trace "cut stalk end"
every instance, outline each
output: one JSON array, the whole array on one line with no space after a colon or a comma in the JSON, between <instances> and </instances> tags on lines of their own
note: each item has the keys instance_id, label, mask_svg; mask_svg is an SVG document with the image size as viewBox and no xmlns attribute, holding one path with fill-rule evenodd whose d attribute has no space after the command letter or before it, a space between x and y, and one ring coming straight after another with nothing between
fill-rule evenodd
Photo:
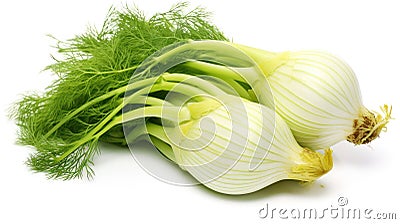
<instances>
[{"instance_id":1,"label":"cut stalk end","mask_svg":"<svg viewBox=\"0 0 400 224\"><path fill-rule=\"evenodd\" d=\"M381 107L382 115L376 112L372 112L366 109L364 109L358 118L353 121L353 133L347 137L347 141L354 143L356 145L365 144L369 143L375 139L380 135L381 131L386 131L386 126L391 118L392 107L385 104L385 105Z\"/></svg>"},{"instance_id":2,"label":"cut stalk end","mask_svg":"<svg viewBox=\"0 0 400 224\"><path fill-rule=\"evenodd\" d=\"M289 178L306 182L310 182L314 181L331 170L333 166L332 151L331 149L326 149L324 154L319 152L304 148L300 155L301 163L297 164L291 168L291 173L289 174Z\"/></svg>"}]
</instances>

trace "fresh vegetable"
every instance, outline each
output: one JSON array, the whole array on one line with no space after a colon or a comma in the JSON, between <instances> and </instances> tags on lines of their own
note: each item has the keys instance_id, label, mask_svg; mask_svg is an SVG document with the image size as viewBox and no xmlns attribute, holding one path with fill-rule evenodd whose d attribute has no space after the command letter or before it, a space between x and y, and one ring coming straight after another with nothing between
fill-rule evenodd
<instances>
[{"instance_id":1,"label":"fresh vegetable","mask_svg":"<svg viewBox=\"0 0 400 224\"><path fill-rule=\"evenodd\" d=\"M112 119L117 122L124 122L125 139L129 142L140 140L146 140L154 144L161 153L194 176L199 182L216 191L227 194L242 194L251 193L283 179L291 179L306 182L311 182L330 171L333 165L331 150L326 149L324 154L299 146L286 124L274 111L264 106L227 93L209 81L197 77L176 73L166 73L156 78L149 78L155 82L130 95L125 97L124 104L134 103L146 105L135 109L125 111L123 115ZM163 99L151 96L161 90L169 92ZM160 118L155 121L151 118Z\"/></svg>"},{"instance_id":2,"label":"fresh vegetable","mask_svg":"<svg viewBox=\"0 0 400 224\"><path fill-rule=\"evenodd\" d=\"M325 54L311 52L272 53L232 43L213 25L208 20L208 13L200 8L187 12L185 3L180 3L165 13L158 14L148 19L139 11L126 8L122 10L111 9L102 29L98 31L93 28L86 33L64 42L58 41L57 47L62 58L55 58L55 63L46 68L58 75L58 79L41 94L26 95L14 108L13 117L20 129L19 143L37 148L26 163L35 171L44 172L51 178L68 179L94 175L92 157L99 151L98 146L99 141L107 142L126 146L140 139L151 141L157 149L208 187L220 192L232 194L242 194L257 190L281 179L294 179L304 181L312 181L332 169L330 145L347 138L357 144L366 143L377 137L390 118L391 108L385 106L385 117L369 112L362 106L356 77L345 64L336 58ZM209 131L200 125L202 120L213 119L215 138L211 139L199 134ZM187 146L199 146L197 151L187 151ZM214 162L224 161L223 166L216 169ZM309 149L326 149L325 155ZM249 126L234 128L243 122Z\"/></svg>"},{"instance_id":3,"label":"fresh vegetable","mask_svg":"<svg viewBox=\"0 0 400 224\"><path fill-rule=\"evenodd\" d=\"M199 182L216 191L228 194L244 194L256 191L283 179L292 179L307 182L313 181L333 168L331 150L327 149L324 154L305 148L299 147L286 123L269 108L237 97L219 97L218 100L207 98L201 101L187 104L187 108L192 116L191 120L180 125L178 131L167 129L165 134L170 133L175 160L180 166L194 176Z\"/></svg>"},{"instance_id":4,"label":"fresh vegetable","mask_svg":"<svg viewBox=\"0 0 400 224\"><path fill-rule=\"evenodd\" d=\"M234 44L257 62L260 66L268 80L275 100L276 111L288 124L297 140L301 145L314 149L324 149L344 140L351 142L357 145L369 143L379 136L380 132L386 129L386 125L391 118L391 108L387 105L382 106L383 116L367 109L362 103L360 90L357 78L352 70L343 60L328 53L315 51L306 51L275 53L252 48L241 45Z\"/></svg>"}]
</instances>

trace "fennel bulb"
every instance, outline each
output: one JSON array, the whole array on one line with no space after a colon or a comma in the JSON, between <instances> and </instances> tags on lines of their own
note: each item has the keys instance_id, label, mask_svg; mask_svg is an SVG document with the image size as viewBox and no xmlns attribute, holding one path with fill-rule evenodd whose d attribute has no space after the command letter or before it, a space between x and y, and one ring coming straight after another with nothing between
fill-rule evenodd
<instances>
[{"instance_id":1,"label":"fennel bulb","mask_svg":"<svg viewBox=\"0 0 400 224\"><path fill-rule=\"evenodd\" d=\"M274 53L236 44L232 44L253 58L263 71L268 81L273 94L276 111L288 124L300 145L314 149L324 149L344 140L351 142L357 145L368 143L378 137L381 131L386 129L386 125L391 117L391 107L385 105L381 108L383 115L370 111L363 105L358 81L352 69L341 59L331 54L318 51L305 51Z\"/></svg>"},{"instance_id":2,"label":"fennel bulb","mask_svg":"<svg viewBox=\"0 0 400 224\"><path fill-rule=\"evenodd\" d=\"M327 149L324 154L299 146L285 122L272 110L265 106L236 97L223 97L219 96L218 100L209 98L202 101L188 104L187 108L193 116L189 122L184 122L175 128L175 132L170 130L165 133L175 133L175 135L170 135L175 161L182 169L186 170L201 183L213 190L227 194L244 194L256 191L281 180L290 179L308 182L315 180L330 170L333 164L331 150Z\"/></svg>"}]
</instances>

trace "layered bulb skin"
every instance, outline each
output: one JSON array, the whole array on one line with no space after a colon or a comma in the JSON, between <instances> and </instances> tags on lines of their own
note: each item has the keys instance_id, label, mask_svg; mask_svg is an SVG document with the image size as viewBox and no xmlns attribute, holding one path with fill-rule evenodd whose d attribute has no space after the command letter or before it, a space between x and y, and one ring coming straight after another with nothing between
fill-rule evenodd
<instances>
[{"instance_id":1,"label":"layered bulb skin","mask_svg":"<svg viewBox=\"0 0 400 224\"><path fill-rule=\"evenodd\" d=\"M362 103L359 85L354 73L348 65L336 57L328 53L312 51L300 51L298 52L285 52L286 56L284 64L276 68L268 78L275 100L276 110L286 121L291 128L299 144L315 149L322 149L333 145L345 139L354 132L353 127L354 120L358 119L365 110Z\"/></svg>"},{"instance_id":2,"label":"layered bulb skin","mask_svg":"<svg viewBox=\"0 0 400 224\"><path fill-rule=\"evenodd\" d=\"M205 112L190 121L176 127L175 136L170 138L176 163L183 169L187 171L201 183L213 190L221 193L234 195L250 193L256 191L281 180L290 179L306 182L312 182L330 170L333 164L330 148L323 153L301 147L296 141L286 123L272 110L262 105L236 97L230 97L223 101L208 100L190 105L188 107L196 108L195 114L199 114L199 108L204 108Z\"/></svg>"},{"instance_id":3,"label":"layered bulb skin","mask_svg":"<svg viewBox=\"0 0 400 224\"><path fill-rule=\"evenodd\" d=\"M346 140L356 145L369 143L379 136L380 132L385 129L391 115L391 107L385 105L381 107L383 115L368 110L363 104L358 81L356 75L347 63L332 54L320 51L299 51L274 53L240 45L234 45L249 55L257 63L269 82L269 88L271 88L277 113L286 121L300 145L316 150L330 147L341 141Z\"/></svg>"}]
</instances>

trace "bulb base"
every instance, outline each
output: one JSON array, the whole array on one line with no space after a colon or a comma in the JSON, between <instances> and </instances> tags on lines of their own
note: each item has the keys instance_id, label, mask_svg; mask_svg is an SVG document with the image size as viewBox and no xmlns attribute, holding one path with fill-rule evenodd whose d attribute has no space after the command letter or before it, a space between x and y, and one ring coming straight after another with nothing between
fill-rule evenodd
<instances>
[{"instance_id":1,"label":"bulb base","mask_svg":"<svg viewBox=\"0 0 400 224\"><path fill-rule=\"evenodd\" d=\"M331 170L333 166L332 151L331 149L326 149L324 154L316 151L311 150L307 148L303 148L303 150L300 155L301 162L292 167L289 176L290 179L294 179L306 182L310 182L314 181Z\"/></svg>"},{"instance_id":2,"label":"bulb base","mask_svg":"<svg viewBox=\"0 0 400 224\"><path fill-rule=\"evenodd\" d=\"M391 118L392 107L385 104L381 108L383 115L376 113L370 111L365 108L363 108L361 113L359 117L353 121L353 133L347 137L347 141L354 143L356 145L365 144L369 143L375 139L380 135L381 131L386 131L386 126Z\"/></svg>"}]
</instances>

